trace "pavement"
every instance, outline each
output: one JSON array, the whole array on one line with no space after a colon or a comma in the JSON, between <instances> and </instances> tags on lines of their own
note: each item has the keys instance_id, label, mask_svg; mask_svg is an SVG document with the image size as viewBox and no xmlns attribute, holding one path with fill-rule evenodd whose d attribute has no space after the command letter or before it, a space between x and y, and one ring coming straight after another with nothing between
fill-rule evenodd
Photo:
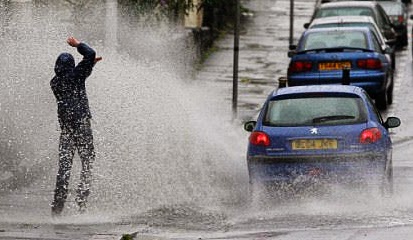
<instances>
[{"instance_id":1,"label":"pavement","mask_svg":"<svg viewBox=\"0 0 413 240\"><path fill-rule=\"evenodd\" d=\"M290 0L260 0L258 1L242 1L242 5L251 11L251 13L243 16L244 21L241 25L240 47L239 58L239 80L238 103L238 119L242 121L251 119L255 117L266 98L271 91L278 87L278 78L286 76L289 60L287 54L289 43ZM226 96L225 101L230 109L232 105L233 57L234 35L229 33L214 43L215 52L204 62L196 77L200 81L208 81L216 86L216 90L222 92L221 96ZM314 9L316 1L296 0L295 3L294 33L293 35L294 43L297 41L304 29L302 25L309 20Z\"/></svg>"}]
</instances>

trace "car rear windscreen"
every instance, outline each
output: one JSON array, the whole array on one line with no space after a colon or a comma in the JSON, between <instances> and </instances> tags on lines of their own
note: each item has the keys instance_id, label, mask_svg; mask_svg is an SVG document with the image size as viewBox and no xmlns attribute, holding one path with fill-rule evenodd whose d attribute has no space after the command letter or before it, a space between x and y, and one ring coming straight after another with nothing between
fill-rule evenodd
<instances>
[{"instance_id":1,"label":"car rear windscreen","mask_svg":"<svg viewBox=\"0 0 413 240\"><path fill-rule=\"evenodd\" d=\"M345 47L356 48L367 48L367 40L365 34L361 31L350 31L346 30L341 31L334 30L328 31L312 32L308 34L304 40L303 46L304 50L309 50L327 48Z\"/></svg>"},{"instance_id":2,"label":"car rear windscreen","mask_svg":"<svg viewBox=\"0 0 413 240\"><path fill-rule=\"evenodd\" d=\"M328 8L323 8L319 9L316 13L315 18L329 17L336 16L367 16L374 17L374 13L372 9L365 7L341 7L333 8L335 7L330 7Z\"/></svg>"},{"instance_id":3,"label":"car rear windscreen","mask_svg":"<svg viewBox=\"0 0 413 240\"><path fill-rule=\"evenodd\" d=\"M363 100L355 95L341 96L318 96L289 98L275 99L269 102L264 118L264 125L275 126L303 126L326 125L332 125L355 124L362 123L367 121L367 115L365 105L363 104Z\"/></svg>"}]
</instances>

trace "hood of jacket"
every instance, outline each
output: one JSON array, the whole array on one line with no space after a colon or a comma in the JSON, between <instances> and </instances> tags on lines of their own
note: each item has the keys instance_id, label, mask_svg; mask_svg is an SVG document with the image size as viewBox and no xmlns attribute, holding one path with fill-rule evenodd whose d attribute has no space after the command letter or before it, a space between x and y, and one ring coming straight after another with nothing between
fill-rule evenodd
<instances>
[{"instance_id":1,"label":"hood of jacket","mask_svg":"<svg viewBox=\"0 0 413 240\"><path fill-rule=\"evenodd\" d=\"M58 57L55 64L55 68L54 69L57 76L60 76L65 75L73 70L75 66L75 61L73 56L69 53L61 53Z\"/></svg>"}]
</instances>

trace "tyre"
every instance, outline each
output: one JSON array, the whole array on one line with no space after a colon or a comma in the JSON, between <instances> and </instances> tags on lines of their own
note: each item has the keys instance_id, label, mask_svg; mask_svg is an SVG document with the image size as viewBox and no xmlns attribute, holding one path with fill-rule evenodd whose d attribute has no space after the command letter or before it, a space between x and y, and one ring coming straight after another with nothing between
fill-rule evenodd
<instances>
[{"instance_id":1,"label":"tyre","mask_svg":"<svg viewBox=\"0 0 413 240\"><path fill-rule=\"evenodd\" d=\"M255 209L260 208L273 204L274 202L278 203L284 201L287 193L287 189L283 189L284 184L276 182L268 183L252 182L249 186L249 197L248 195L249 206ZM288 188L289 192L292 190Z\"/></svg>"},{"instance_id":2,"label":"tyre","mask_svg":"<svg viewBox=\"0 0 413 240\"><path fill-rule=\"evenodd\" d=\"M394 191L393 171L393 169L394 168L390 167L383 176L382 186L381 191L382 196L386 197L390 197L393 195Z\"/></svg>"},{"instance_id":3,"label":"tyre","mask_svg":"<svg viewBox=\"0 0 413 240\"><path fill-rule=\"evenodd\" d=\"M257 182L252 182L249 184L248 197L248 204L250 208L256 209L261 207L267 198L268 196L265 187Z\"/></svg>"},{"instance_id":4,"label":"tyre","mask_svg":"<svg viewBox=\"0 0 413 240\"><path fill-rule=\"evenodd\" d=\"M391 105L393 102L393 94L394 84L392 79L392 82L388 90L387 91L387 100L389 105Z\"/></svg>"},{"instance_id":5,"label":"tyre","mask_svg":"<svg viewBox=\"0 0 413 240\"><path fill-rule=\"evenodd\" d=\"M378 109L381 110L385 110L387 109L388 101L388 92L386 91L384 91L380 93L376 96L375 103Z\"/></svg>"},{"instance_id":6,"label":"tyre","mask_svg":"<svg viewBox=\"0 0 413 240\"><path fill-rule=\"evenodd\" d=\"M403 36L402 45L404 47L408 46L408 34L407 33Z\"/></svg>"},{"instance_id":7,"label":"tyre","mask_svg":"<svg viewBox=\"0 0 413 240\"><path fill-rule=\"evenodd\" d=\"M395 71L396 67L396 59L394 54L392 54L391 57L391 61L392 61L391 65L393 72Z\"/></svg>"}]
</instances>

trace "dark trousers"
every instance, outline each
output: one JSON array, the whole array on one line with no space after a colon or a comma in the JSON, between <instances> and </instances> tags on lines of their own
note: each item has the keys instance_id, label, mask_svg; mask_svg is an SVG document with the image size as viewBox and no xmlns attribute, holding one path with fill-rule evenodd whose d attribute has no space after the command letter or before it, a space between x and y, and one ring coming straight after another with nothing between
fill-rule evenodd
<instances>
[{"instance_id":1,"label":"dark trousers","mask_svg":"<svg viewBox=\"0 0 413 240\"><path fill-rule=\"evenodd\" d=\"M76 202L79 204L86 202L88 196L90 191L91 177L91 169L95 156L92 131L90 121L90 119L86 118L74 124L73 123L67 124L63 122L60 122L61 127L61 131L59 147L59 168L57 176L54 200L54 205L59 205L62 207L67 197L73 159L76 148L81 159L82 168L80 178L80 183L78 184Z\"/></svg>"}]
</instances>

